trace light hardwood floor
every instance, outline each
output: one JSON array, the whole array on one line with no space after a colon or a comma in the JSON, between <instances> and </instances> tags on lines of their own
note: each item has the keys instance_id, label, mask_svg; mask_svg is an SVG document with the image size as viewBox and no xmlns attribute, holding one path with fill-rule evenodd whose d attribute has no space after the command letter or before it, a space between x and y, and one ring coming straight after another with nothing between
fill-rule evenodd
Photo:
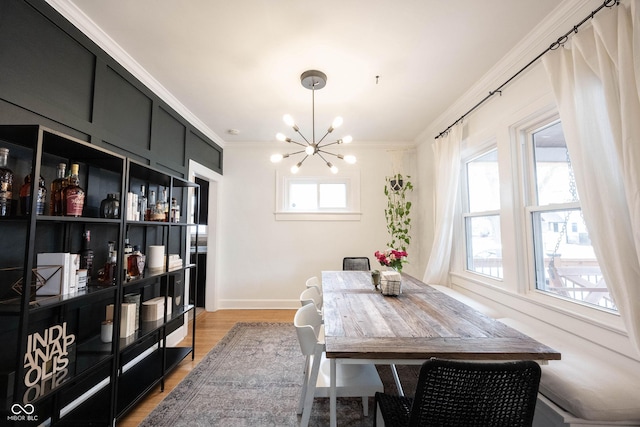
<instances>
[{"instance_id":1,"label":"light hardwood floor","mask_svg":"<svg viewBox=\"0 0 640 427\"><path fill-rule=\"evenodd\" d=\"M165 390L160 392L160 387L156 386L139 404L117 423L117 427L137 427L141 422L165 397L200 361L233 326L238 322L292 322L296 310L221 310L214 312L203 312L196 316L196 329L195 360L192 361L189 355L165 380Z\"/></svg>"}]
</instances>

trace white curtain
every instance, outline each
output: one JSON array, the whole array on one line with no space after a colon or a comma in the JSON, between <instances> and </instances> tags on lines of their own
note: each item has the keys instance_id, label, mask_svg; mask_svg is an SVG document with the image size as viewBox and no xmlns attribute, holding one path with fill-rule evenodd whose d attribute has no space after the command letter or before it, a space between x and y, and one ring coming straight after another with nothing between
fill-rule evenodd
<instances>
[{"instance_id":1,"label":"white curtain","mask_svg":"<svg viewBox=\"0 0 640 427\"><path fill-rule=\"evenodd\" d=\"M567 145L571 158L585 222L604 277L635 348L640 352L640 19L636 2L632 1L630 7L622 5L599 12L593 20L593 26L580 32L570 39L570 44L544 56L543 61L552 84L559 109Z\"/></svg>"},{"instance_id":2,"label":"white curtain","mask_svg":"<svg viewBox=\"0 0 640 427\"><path fill-rule=\"evenodd\" d=\"M434 165L436 186L435 187L435 229L434 238L427 267L423 279L424 283L447 285L449 281L449 273L452 248L452 240L455 209L459 190L460 162L460 149L463 133L463 124L461 122L451 128L446 135L437 139L433 145L435 161Z\"/></svg>"}]
</instances>

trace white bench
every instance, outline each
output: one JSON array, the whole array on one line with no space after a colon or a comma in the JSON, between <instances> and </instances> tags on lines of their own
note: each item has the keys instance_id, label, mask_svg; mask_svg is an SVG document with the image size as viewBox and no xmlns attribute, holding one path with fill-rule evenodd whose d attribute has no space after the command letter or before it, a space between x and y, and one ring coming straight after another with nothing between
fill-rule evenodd
<instances>
[{"instance_id":1,"label":"white bench","mask_svg":"<svg viewBox=\"0 0 640 427\"><path fill-rule=\"evenodd\" d=\"M534 427L581 427L640 426L640 362L634 360L570 334L527 316L527 322L510 318L502 317L499 310L479 302L473 298L445 286L431 285L438 290L519 331L561 352L563 360L550 362L542 367L540 390L534 423Z\"/></svg>"}]
</instances>

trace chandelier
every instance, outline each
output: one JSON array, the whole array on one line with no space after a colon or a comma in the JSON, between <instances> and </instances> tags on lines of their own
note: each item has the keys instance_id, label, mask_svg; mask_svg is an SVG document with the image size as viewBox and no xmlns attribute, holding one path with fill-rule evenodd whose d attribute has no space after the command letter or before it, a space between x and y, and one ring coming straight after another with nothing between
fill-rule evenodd
<instances>
[{"instance_id":1,"label":"chandelier","mask_svg":"<svg viewBox=\"0 0 640 427\"><path fill-rule=\"evenodd\" d=\"M326 151L326 147L333 145L337 145L350 143L352 140L352 136L346 136L331 142L324 142L326 137L342 124L343 120L342 117L336 117L322 138L316 141L315 134L315 91L323 88L326 84L327 76L323 73L316 70L304 71L300 77L302 86L312 91L312 137L310 141L302 134L291 115L285 114L283 118L285 124L292 127L294 131L298 133L305 143L296 141L279 132L275 137L280 141L296 144L305 148L302 150L286 154L275 154L271 156L271 161L276 163L293 155L304 153L304 157L298 163L291 167L291 171L293 174L297 173L303 162L310 156L318 155L326 164L334 174L338 172L338 168L326 159L322 154L333 156L343 160L348 163L352 164L356 162L355 156L338 154Z\"/></svg>"}]
</instances>

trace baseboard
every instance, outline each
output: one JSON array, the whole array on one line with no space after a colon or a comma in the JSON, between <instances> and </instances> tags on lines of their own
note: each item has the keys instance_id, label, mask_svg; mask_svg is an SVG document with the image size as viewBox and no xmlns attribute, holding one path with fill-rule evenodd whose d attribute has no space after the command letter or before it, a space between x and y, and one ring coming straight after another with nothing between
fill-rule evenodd
<instances>
[{"instance_id":1,"label":"baseboard","mask_svg":"<svg viewBox=\"0 0 640 427\"><path fill-rule=\"evenodd\" d=\"M299 299L284 299L280 300L272 299L274 300L262 299L224 299L218 301L217 309L298 309L301 305Z\"/></svg>"}]
</instances>

